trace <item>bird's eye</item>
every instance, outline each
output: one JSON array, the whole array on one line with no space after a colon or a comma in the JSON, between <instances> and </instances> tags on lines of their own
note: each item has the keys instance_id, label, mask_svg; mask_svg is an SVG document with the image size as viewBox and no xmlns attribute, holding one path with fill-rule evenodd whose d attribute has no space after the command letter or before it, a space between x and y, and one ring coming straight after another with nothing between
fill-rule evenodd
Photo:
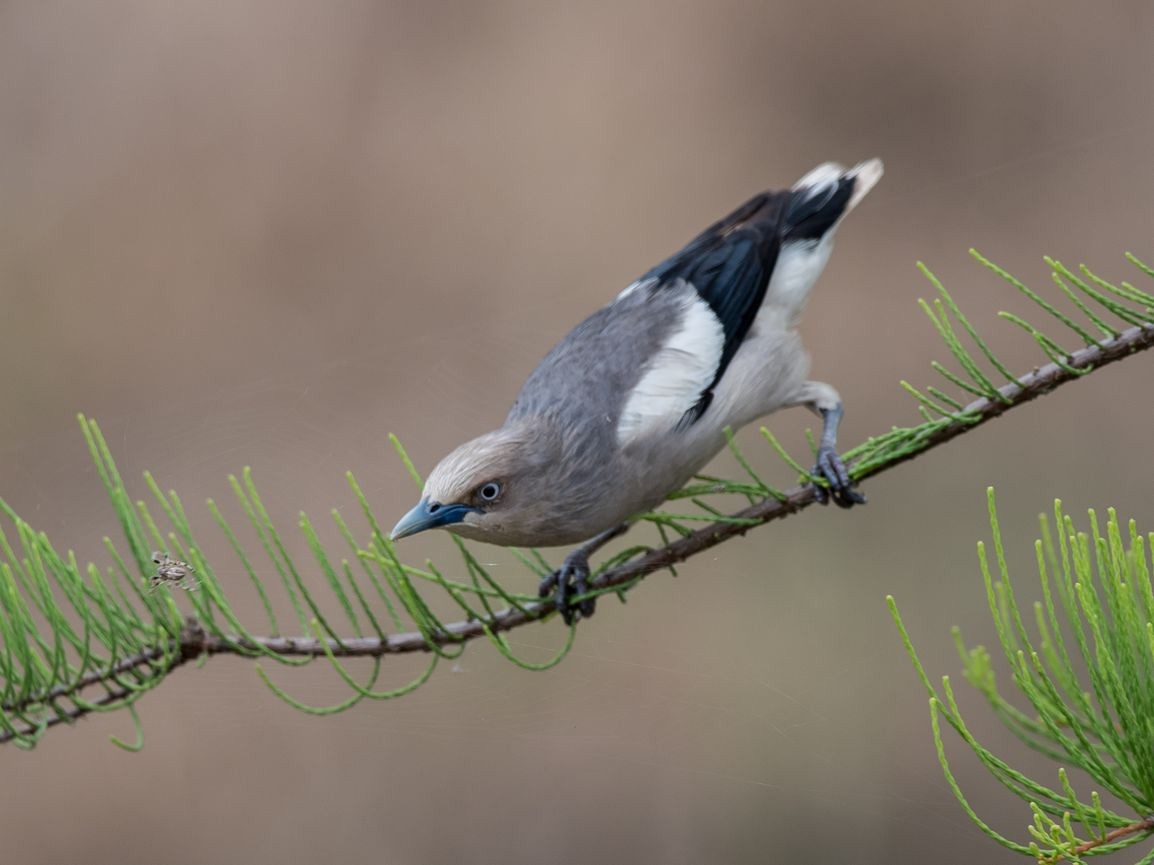
<instances>
[{"instance_id":1,"label":"bird's eye","mask_svg":"<svg viewBox=\"0 0 1154 865\"><path fill-rule=\"evenodd\" d=\"M482 485L478 490L477 494L483 501L492 502L496 500L501 493L502 488L499 482L491 481Z\"/></svg>"}]
</instances>

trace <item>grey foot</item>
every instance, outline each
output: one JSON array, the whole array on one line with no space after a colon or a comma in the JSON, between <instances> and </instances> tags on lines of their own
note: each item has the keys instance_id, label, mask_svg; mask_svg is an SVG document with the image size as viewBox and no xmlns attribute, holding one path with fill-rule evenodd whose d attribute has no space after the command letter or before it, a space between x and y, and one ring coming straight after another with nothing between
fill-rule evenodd
<instances>
[{"instance_id":1,"label":"grey foot","mask_svg":"<svg viewBox=\"0 0 1154 865\"><path fill-rule=\"evenodd\" d=\"M587 593L590 573L588 554L580 549L567 556L561 567L543 579L539 587L539 596L543 598L548 597L552 592L557 610L567 625L571 625L578 617L585 618L592 616L595 611L595 599L591 598L583 600L574 606L570 601L573 596Z\"/></svg>"},{"instance_id":2,"label":"grey foot","mask_svg":"<svg viewBox=\"0 0 1154 865\"><path fill-rule=\"evenodd\" d=\"M831 498L836 505L843 508L849 508L856 504L866 504L866 498L862 493L856 490L841 457L832 447L823 446L818 448L817 461L811 472L825 479L829 485L829 489L815 484L815 497L820 504L827 504Z\"/></svg>"}]
</instances>

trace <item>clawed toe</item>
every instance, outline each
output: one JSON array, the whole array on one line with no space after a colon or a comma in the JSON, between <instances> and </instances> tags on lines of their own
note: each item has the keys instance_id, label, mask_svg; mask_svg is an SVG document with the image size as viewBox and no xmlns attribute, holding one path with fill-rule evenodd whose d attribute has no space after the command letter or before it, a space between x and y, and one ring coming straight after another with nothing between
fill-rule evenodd
<instances>
[{"instance_id":1,"label":"clawed toe","mask_svg":"<svg viewBox=\"0 0 1154 865\"><path fill-rule=\"evenodd\" d=\"M866 504L866 498L862 493L854 489L854 484L839 454L830 447L820 447L817 454L817 461L811 473L827 480L828 488L815 484L815 499L824 506L831 500L840 507L849 508L857 504Z\"/></svg>"},{"instance_id":2,"label":"clawed toe","mask_svg":"<svg viewBox=\"0 0 1154 865\"><path fill-rule=\"evenodd\" d=\"M574 605L571 598L586 593L589 589L588 581L590 574L588 563L586 559L574 555L566 559L562 566L541 580L539 587L539 597L546 598L552 594L556 608L567 625L571 625L578 617L585 618L592 616L595 611L595 599L587 598Z\"/></svg>"}]
</instances>

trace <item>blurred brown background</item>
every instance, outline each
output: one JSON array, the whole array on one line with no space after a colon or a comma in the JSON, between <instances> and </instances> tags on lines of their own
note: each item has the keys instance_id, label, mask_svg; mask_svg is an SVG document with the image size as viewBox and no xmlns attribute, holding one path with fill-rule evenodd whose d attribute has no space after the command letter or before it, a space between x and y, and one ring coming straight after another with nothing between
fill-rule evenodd
<instances>
[{"instance_id":1,"label":"blurred brown background","mask_svg":"<svg viewBox=\"0 0 1154 865\"><path fill-rule=\"evenodd\" d=\"M565 330L717 216L763 186L787 185L818 161L884 157L888 176L848 224L803 326L818 374L839 386L848 406L844 443L917 419L898 379L924 384L944 351L914 301L931 291L913 265L925 259L1016 367L1035 363L1020 334L992 314L1022 304L966 256L972 245L1040 288L1048 285L1041 255L1091 264L1107 277L1135 279L1122 252L1154 257L1150 3L680 2L61 2L34 0L0 5L0 370L0 495L59 544L105 564L100 538L116 528L72 417L80 409L98 418L132 483L146 466L179 492L210 536L203 498L229 499L225 475L250 463L277 518L354 508L342 472L355 470L384 518L399 515L414 493L384 436L396 431L425 471L450 447L499 423L525 373ZM1031 598L1035 514L1061 495L1073 511L1110 504L1154 529L1149 490L1152 358L1139 356L867 484L870 506L849 513L815 509L644 583L626 608L606 600L561 668L541 675L517 670L480 643L417 694L327 720L303 716L273 699L246 663L226 658L180 672L140 704L148 745L136 756L108 745L108 734L133 735L126 713L55 731L31 755L3 748L0 835L6 863L438 862L870 863L1012 861L968 823L940 777L923 696L885 611L884 594L896 594L932 673L958 672L947 628L957 622L978 642L992 639L973 548L986 529L983 488L996 482L1013 563ZM1023 841L1029 814L954 747L957 770L977 809ZM969 716L998 750L1055 783L1053 768L1026 758L967 692ZM335 702L348 692L320 667L276 680L311 701ZM541 661L563 633L556 622L512 635L524 656ZM411 558L454 559L447 537L406 541ZM747 430L749 454L783 485L791 476ZM794 448L811 418L798 410L772 420ZM398 683L418 668L401 661L390 672Z\"/></svg>"}]
</instances>

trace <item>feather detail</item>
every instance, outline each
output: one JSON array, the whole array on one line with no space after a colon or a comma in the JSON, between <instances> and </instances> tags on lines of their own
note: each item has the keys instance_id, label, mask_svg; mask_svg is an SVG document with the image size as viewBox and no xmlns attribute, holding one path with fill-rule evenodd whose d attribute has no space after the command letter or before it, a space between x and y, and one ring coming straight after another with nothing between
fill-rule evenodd
<instances>
[{"instance_id":1,"label":"feather detail","mask_svg":"<svg viewBox=\"0 0 1154 865\"><path fill-rule=\"evenodd\" d=\"M706 304L723 328L724 340L714 374L687 408L680 424L682 428L696 421L709 406L714 388L748 333L763 303L779 250L784 210L792 197L790 192L768 192L754 197L726 217L710 226L678 253L651 270L638 283L648 286L653 296L687 283Z\"/></svg>"},{"instance_id":2,"label":"feather detail","mask_svg":"<svg viewBox=\"0 0 1154 865\"><path fill-rule=\"evenodd\" d=\"M881 160L877 158L873 158L860 163L849 172L855 179L855 185L854 192L847 206L846 213L854 208L877 183L882 177L884 173L884 166Z\"/></svg>"},{"instance_id":3,"label":"feather detail","mask_svg":"<svg viewBox=\"0 0 1154 865\"><path fill-rule=\"evenodd\" d=\"M811 170L794 185L784 227L783 242L767 293L761 320L789 329L796 326L810 291L824 269L831 254L837 226L881 178L884 167L879 159L870 159L848 170L836 163L824 163Z\"/></svg>"},{"instance_id":4,"label":"feather detail","mask_svg":"<svg viewBox=\"0 0 1154 865\"><path fill-rule=\"evenodd\" d=\"M834 229L837 225L864 197L883 175L882 162L876 158L862 162L848 170L835 162L823 163L806 174L793 186L791 198L785 217L784 240L820 240Z\"/></svg>"}]
</instances>

